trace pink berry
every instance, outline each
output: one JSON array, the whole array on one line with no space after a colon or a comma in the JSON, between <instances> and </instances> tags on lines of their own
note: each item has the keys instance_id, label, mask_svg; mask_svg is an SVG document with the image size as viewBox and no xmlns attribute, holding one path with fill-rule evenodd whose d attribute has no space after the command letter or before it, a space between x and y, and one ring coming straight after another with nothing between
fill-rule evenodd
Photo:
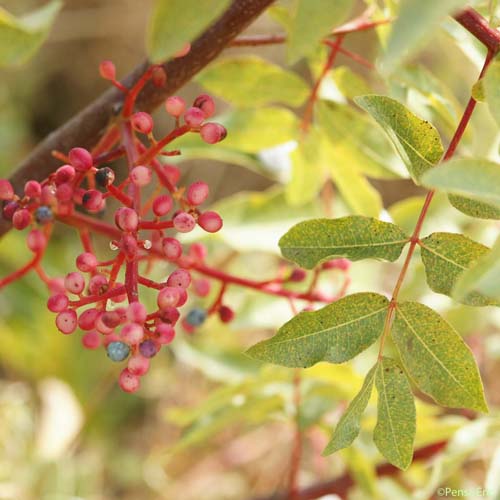
<instances>
[{"instance_id":1,"label":"pink berry","mask_svg":"<svg viewBox=\"0 0 500 500\"><path fill-rule=\"evenodd\" d=\"M64 284L64 278L60 277L58 278L54 278L48 281L48 287L51 294L55 295L56 294L61 294L65 295L66 294L66 290Z\"/></svg>"},{"instance_id":2,"label":"pink berry","mask_svg":"<svg viewBox=\"0 0 500 500\"><path fill-rule=\"evenodd\" d=\"M154 214L158 216L162 216L168 213L172 209L173 203L172 198L168 195L164 194L156 197L153 203L152 207Z\"/></svg>"},{"instance_id":3,"label":"pink berry","mask_svg":"<svg viewBox=\"0 0 500 500\"><path fill-rule=\"evenodd\" d=\"M168 114L177 118L181 116L184 113L186 106L185 100L178 96L171 96L166 99L165 103L165 107Z\"/></svg>"},{"instance_id":4,"label":"pink berry","mask_svg":"<svg viewBox=\"0 0 500 500\"><path fill-rule=\"evenodd\" d=\"M177 287L167 286L160 291L157 297L157 304L160 309L165 309L169 307L174 307L178 305L180 295Z\"/></svg>"},{"instance_id":5,"label":"pink berry","mask_svg":"<svg viewBox=\"0 0 500 500\"><path fill-rule=\"evenodd\" d=\"M105 60L100 63L99 67L99 71L102 78L108 80L115 80L116 76L116 71L114 63L108 60Z\"/></svg>"},{"instance_id":6,"label":"pink berry","mask_svg":"<svg viewBox=\"0 0 500 500\"><path fill-rule=\"evenodd\" d=\"M159 66L157 66L153 69L152 76L152 81L153 83L157 88L161 88L165 86L167 79L167 75L163 67Z\"/></svg>"},{"instance_id":7,"label":"pink berry","mask_svg":"<svg viewBox=\"0 0 500 500\"><path fill-rule=\"evenodd\" d=\"M219 317L222 322L227 323L233 320L235 313L230 307L223 305L218 310Z\"/></svg>"},{"instance_id":8,"label":"pink berry","mask_svg":"<svg viewBox=\"0 0 500 500\"><path fill-rule=\"evenodd\" d=\"M47 205L52 205L56 204L57 200L56 195L56 188L50 185L46 185L42 187L41 202L42 204Z\"/></svg>"},{"instance_id":9,"label":"pink berry","mask_svg":"<svg viewBox=\"0 0 500 500\"><path fill-rule=\"evenodd\" d=\"M126 259L129 261L134 260L137 255L139 247L136 238L129 234L125 234L122 238L120 244L121 249L125 255Z\"/></svg>"},{"instance_id":10,"label":"pink berry","mask_svg":"<svg viewBox=\"0 0 500 500\"><path fill-rule=\"evenodd\" d=\"M188 294L185 288L178 288L179 292L179 300L176 307L178 308L182 306L187 302L188 298Z\"/></svg>"},{"instance_id":11,"label":"pink berry","mask_svg":"<svg viewBox=\"0 0 500 500\"><path fill-rule=\"evenodd\" d=\"M94 329L96 320L100 314L99 310L95 308L90 308L81 313L78 319L78 325L81 330L88 331Z\"/></svg>"},{"instance_id":12,"label":"pink berry","mask_svg":"<svg viewBox=\"0 0 500 500\"><path fill-rule=\"evenodd\" d=\"M128 369L124 369L120 374L119 379L119 385L123 391L129 393L133 393L137 391L140 387L140 380L138 376L131 373Z\"/></svg>"},{"instance_id":13,"label":"pink berry","mask_svg":"<svg viewBox=\"0 0 500 500\"><path fill-rule=\"evenodd\" d=\"M93 165L93 160L90 152L83 148L76 147L70 150L68 155L70 160L71 165L78 171L86 171L90 169Z\"/></svg>"},{"instance_id":14,"label":"pink berry","mask_svg":"<svg viewBox=\"0 0 500 500\"><path fill-rule=\"evenodd\" d=\"M0 200L11 200L14 196L14 190L11 184L8 180L4 179L0 179Z\"/></svg>"},{"instance_id":15,"label":"pink berry","mask_svg":"<svg viewBox=\"0 0 500 500\"><path fill-rule=\"evenodd\" d=\"M201 214L198 218L198 223L206 232L214 233L218 231L222 228L223 222L220 216L216 212L208 211Z\"/></svg>"},{"instance_id":16,"label":"pink berry","mask_svg":"<svg viewBox=\"0 0 500 500\"><path fill-rule=\"evenodd\" d=\"M203 111L199 108L195 107L191 107L185 112L184 117L185 122L189 127L194 128L198 128L203 122L205 118Z\"/></svg>"},{"instance_id":17,"label":"pink berry","mask_svg":"<svg viewBox=\"0 0 500 500\"><path fill-rule=\"evenodd\" d=\"M95 323L95 327L98 332L104 335L109 335L113 334L114 330L115 327L108 326L104 320L103 322L104 315L108 313L103 313L101 312L97 317Z\"/></svg>"},{"instance_id":18,"label":"pink berry","mask_svg":"<svg viewBox=\"0 0 500 500\"><path fill-rule=\"evenodd\" d=\"M107 347L110 343L115 342L119 342L120 340L119 336L118 335L114 333L109 333L111 334L106 334L104 338L102 338L102 342L104 347Z\"/></svg>"},{"instance_id":19,"label":"pink berry","mask_svg":"<svg viewBox=\"0 0 500 500\"><path fill-rule=\"evenodd\" d=\"M146 320L147 315L147 311L145 306L139 302L133 302L128 306L127 313L127 319L132 322L140 324L144 324Z\"/></svg>"},{"instance_id":20,"label":"pink berry","mask_svg":"<svg viewBox=\"0 0 500 500\"><path fill-rule=\"evenodd\" d=\"M144 134L148 134L152 132L153 126L153 121L152 116L145 112L138 112L133 114L131 118L131 123L133 128L137 131Z\"/></svg>"},{"instance_id":21,"label":"pink berry","mask_svg":"<svg viewBox=\"0 0 500 500\"><path fill-rule=\"evenodd\" d=\"M55 195L58 201L63 202L68 202L72 200L74 192L74 189L72 185L73 184L67 183L63 183L57 186L56 190Z\"/></svg>"},{"instance_id":22,"label":"pink berry","mask_svg":"<svg viewBox=\"0 0 500 500\"><path fill-rule=\"evenodd\" d=\"M125 207L121 207L115 211L115 223L119 229L123 231L132 232L136 231L138 226L139 220L138 216L135 210Z\"/></svg>"},{"instance_id":23,"label":"pink berry","mask_svg":"<svg viewBox=\"0 0 500 500\"><path fill-rule=\"evenodd\" d=\"M205 202L208 197L209 193L209 186L204 182L199 181L190 185L187 191L186 195L188 202L192 205L196 206L201 204Z\"/></svg>"},{"instance_id":24,"label":"pink berry","mask_svg":"<svg viewBox=\"0 0 500 500\"><path fill-rule=\"evenodd\" d=\"M71 309L67 309L59 313L56 318L56 325L59 330L64 334L69 334L73 333L76 329L77 325L77 315L75 311Z\"/></svg>"},{"instance_id":25,"label":"pink berry","mask_svg":"<svg viewBox=\"0 0 500 500\"><path fill-rule=\"evenodd\" d=\"M4 219L8 220L12 220L14 214L19 207L18 203L14 201L9 201L11 202L7 202L3 208L2 213Z\"/></svg>"},{"instance_id":26,"label":"pink berry","mask_svg":"<svg viewBox=\"0 0 500 500\"><path fill-rule=\"evenodd\" d=\"M190 285L191 281L191 276L188 270L182 269L178 269L171 273L167 280L167 285L173 287L186 288Z\"/></svg>"},{"instance_id":27,"label":"pink berry","mask_svg":"<svg viewBox=\"0 0 500 500\"><path fill-rule=\"evenodd\" d=\"M194 293L200 297L206 297L210 292L211 287L210 282L210 281L204 278L200 278L193 281L193 283Z\"/></svg>"},{"instance_id":28,"label":"pink berry","mask_svg":"<svg viewBox=\"0 0 500 500\"><path fill-rule=\"evenodd\" d=\"M68 297L61 293L59 293L54 295L50 296L47 302L47 308L52 312L59 312L63 311L68 307L69 301Z\"/></svg>"},{"instance_id":29,"label":"pink berry","mask_svg":"<svg viewBox=\"0 0 500 500\"><path fill-rule=\"evenodd\" d=\"M47 238L41 230L35 229L28 234L27 239L27 245L30 250L35 253L39 253L46 247L47 243Z\"/></svg>"},{"instance_id":30,"label":"pink berry","mask_svg":"<svg viewBox=\"0 0 500 500\"><path fill-rule=\"evenodd\" d=\"M157 336L157 341L161 344L170 344L173 340L175 336L175 329L170 324L164 323L160 323L156 328L155 332Z\"/></svg>"},{"instance_id":31,"label":"pink berry","mask_svg":"<svg viewBox=\"0 0 500 500\"><path fill-rule=\"evenodd\" d=\"M74 294L78 295L82 293L85 287L85 278L81 273L77 272L71 272L66 275L65 280L65 286L67 291Z\"/></svg>"},{"instance_id":32,"label":"pink berry","mask_svg":"<svg viewBox=\"0 0 500 500\"><path fill-rule=\"evenodd\" d=\"M99 333L94 330L86 333L82 336L82 344L85 348L93 350L98 348L100 346L101 340Z\"/></svg>"},{"instance_id":33,"label":"pink berry","mask_svg":"<svg viewBox=\"0 0 500 500\"><path fill-rule=\"evenodd\" d=\"M208 253L206 246L201 243L196 242L198 243L193 243L190 247L188 253L190 257L197 261L202 262L204 261Z\"/></svg>"},{"instance_id":34,"label":"pink berry","mask_svg":"<svg viewBox=\"0 0 500 500\"><path fill-rule=\"evenodd\" d=\"M174 57L177 58L183 57L189 53L191 49L191 44L188 42L184 44L184 45L179 51L174 54Z\"/></svg>"},{"instance_id":35,"label":"pink berry","mask_svg":"<svg viewBox=\"0 0 500 500\"><path fill-rule=\"evenodd\" d=\"M307 274L305 270L299 268L295 268L290 275L289 280L292 282L301 282L306 278Z\"/></svg>"},{"instance_id":36,"label":"pink berry","mask_svg":"<svg viewBox=\"0 0 500 500\"><path fill-rule=\"evenodd\" d=\"M173 224L175 229L180 232L185 233L189 232L193 230L196 224L194 217L190 214L183 211L179 211L175 216L173 220Z\"/></svg>"},{"instance_id":37,"label":"pink berry","mask_svg":"<svg viewBox=\"0 0 500 500\"><path fill-rule=\"evenodd\" d=\"M152 172L148 167L144 166L136 166L131 170L130 175L130 179L135 185L140 186L144 186L150 183L152 179Z\"/></svg>"},{"instance_id":38,"label":"pink berry","mask_svg":"<svg viewBox=\"0 0 500 500\"><path fill-rule=\"evenodd\" d=\"M204 141L209 144L214 144L219 142L223 140L227 135L227 130L222 125L215 123L205 123L200 130L200 135L203 140Z\"/></svg>"},{"instance_id":39,"label":"pink berry","mask_svg":"<svg viewBox=\"0 0 500 500\"><path fill-rule=\"evenodd\" d=\"M105 276L101 274L97 274L90 279L88 288L91 295L100 295L106 292L108 288L108 281Z\"/></svg>"},{"instance_id":40,"label":"pink berry","mask_svg":"<svg viewBox=\"0 0 500 500\"><path fill-rule=\"evenodd\" d=\"M24 192L27 197L32 198L38 198L41 196L42 188L39 182L38 182L34 180L27 181L24 187Z\"/></svg>"},{"instance_id":41,"label":"pink berry","mask_svg":"<svg viewBox=\"0 0 500 500\"><path fill-rule=\"evenodd\" d=\"M183 329L186 333L191 334L195 332L196 328L187 321L186 318L184 318L181 323Z\"/></svg>"},{"instance_id":42,"label":"pink berry","mask_svg":"<svg viewBox=\"0 0 500 500\"><path fill-rule=\"evenodd\" d=\"M182 254L182 247L180 243L177 239L171 237L167 237L162 239L162 246L163 252L168 260L174 261L178 259Z\"/></svg>"},{"instance_id":43,"label":"pink berry","mask_svg":"<svg viewBox=\"0 0 500 500\"><path fill-rule=\"evenodd\" d=\"M149 369L150 363L149 359L143 356L139 352L130 357L127 364L128 371L132 374L137 376L141 376L147 373Z\"/></svg>"},{"instance_id":44,"label":"pink berry","mask_svg":"<svg viewBox=\"0 0 500 500\"><path fill-rule=\"evenodd\" d=\"M16 229L20 230L24 229L30 225L32 217L28 209L19 209L13 214L12 221L13 225Z\"/></svg>"},{"instance_id":45,"label":"pink berry","mask_svg":"<svg viewBox=\"0 0 500 500\"><path fill-rule=\"evenodd\" d=\"M86 191L82 198L82 204L84 208L90 212L96 212L100 211L103 207L103 203L104 201L102 193L100 191L93 189Z\"/></svg>"},{"instance_id":46,"label":"pink berry","mask_svg":"<svg viewBox=\"0 0 500 500\"><path fill-rule=\"evenodd\" d=\"M115 303L119 303L124 301L127 299L127 295L126 291L120 295L116 295L111 298L111 302ZM118 282L115 285L115 287L123 286L124 285ZM126 313L125 311L124 316L126 319ZM112 311L118 313L118 308L116 311Z\"/></svg>"},{"instance_id":47,"label":"pink berry","mask_svg":"<svg viewBox=\"0 0 500 500\"><path fill-rule=\"evenodd\" d=\"M175 325L178 320L180 316L180 313L177 308L173 307L169 307L160 311L160 317L162 321L168 324Z\"/></svg>"},{"instance_id":48,"label":"pink berry","mask_svg":"<svg viewBox=\"0 0 500 500\"><path fill-rule=\"evenodd\" d=\"M97 268L98 262L97 257L93 253L85 252L81 254L76 258L76 267L82 272L88 273L93 272Z\"/></svg>"},{"instance_id":49,"label":"pink berry","mask_svg":"<svg viewBox=\"0 0 500 500\"><path fill-rule=\"evenodd\" d=\"M108 328L113 329L117 327L122 321L122 319L119 313L116 309L115 311L106 311L101 314L100 314L98 318L100 322Z\"/></svg>"},{"instance_id":50,"label":"pink berry","mask_svg":"<svg viewBox=\"0 0 500 500\"><path fill-rule=\"evenodd\" d=\"M215 103L211 96L205 94L201 94L194 100L193 106L199 108L203 111L205 119L209 118L214 114L215 110Z\"/></svg>"},{"instance_id":51,"label":"pink berry","mask_svg":"<svg viewBox=\"0 0 500 500\"><path fill-rule=\"evenodd\" d=\"M75 178L76 172L74 167L70 165L63 165L56 170L55 180L56 186L61 184L70 182Z\"/></svg>"},{"instance_id":52,"label":"pink berry","mask_svg":"<svg viewBox=\"0 0 500 500\"><path fill-rule=\"evenodd\" d=\"M122 329L120 333L122 340L131 345L135 345L142 341L144 337L144 331L143 327L139 324L135 323L130 323L125 325Z\"/></svg>"}]
</instances>

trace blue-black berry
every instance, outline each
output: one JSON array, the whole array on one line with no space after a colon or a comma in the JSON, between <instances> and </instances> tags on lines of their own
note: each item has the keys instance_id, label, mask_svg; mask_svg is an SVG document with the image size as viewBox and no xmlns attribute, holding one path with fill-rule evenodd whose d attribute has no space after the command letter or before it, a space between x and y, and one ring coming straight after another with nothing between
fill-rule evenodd
<instances>
[{"instance_id":1,"label":"blue-black berry","mask_svg":"<svg viewBox=\"0 0 500 500\"><path fill-rule=\"evenodd\" d=\"M196 308L188 312L187 317L186 315L185 321L190 325L194 327L197 327L202 325L205 321L207 317L207 313L204 309Z\"/></svg>"},{"instance_id":2,"label":"blue-black berry","mask_svg":"<svg viewBox=\"0 0 500 500\"><path fill-rule=\"evenodd\" d=\"M110 343L107 347L107 354L109 358L113 361L118 362L122 361L127 358L130 352L130 347L123 342L116 341Z\"/></svg>"},{"instance_id":3,"label":"blue-black berry","mask_svg":"<svg viewBox=\"0 0 500 500\"><path fill-rule=\"evenodd\" d=\"M50 207L46 206L41 206L35 210L35 218L36 222L43 225L53 221L53 213Z\"/></svg>"},{"instance_id":4,"label":"blue-black berry","mask_svg":"<svg viewBox=\"0 0 500 500\"><path fill-rule=\"evenodd\" d=\"M106 187L114 182L115 178L115 174L113 170L109 167L103 167L98 170L95 175L95 179L97 184L102 187Z\"/></svg>"},{"instance_id":5,"label":"blue-black berry","mask_svg":"<svg viewBox=\"0 0 500 500\"><path fill-rule=\"evenodd\" d=\"M148 339L144 341L139 345L139 350L142 355L147 358L150 358L156 355L157 351L157 348L155 342L149 339Z\"/></svg>"}]
</instances>

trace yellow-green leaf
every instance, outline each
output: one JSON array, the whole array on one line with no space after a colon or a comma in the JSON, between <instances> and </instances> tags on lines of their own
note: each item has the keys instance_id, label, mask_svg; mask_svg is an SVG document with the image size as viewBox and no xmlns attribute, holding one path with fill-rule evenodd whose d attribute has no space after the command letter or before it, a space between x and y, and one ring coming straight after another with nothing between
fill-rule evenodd
<instances>
[{"instance_id":1,"label":"yellow-green leaf","mask_svg":"<svg viewBox=\"0 0 500 500\"><path fill-rule=\"evenodd\" d=\"M63 4L61 0L53 0L37 10L18 18L16 18L0 6L0 67L15 65L24 63L37 51L46 38L53 23Z\"/></svg>"},{"instance_id":2,"label":"yellow-green leaf","mask_svg":"<svg viewBox=\"0 0 500 500\"><path fill-rule=\"evenodd\" d=\"M421 240L421 255L425 268L427 281L431 289L436 292L451 296L454 285L461 274L472 266L477 260L488 252L488 247L474 241L464 235L451 233L437 232ZM476 292L471 292L464 297L461 302L468 305L477 306L496 305L495 301Z\"/></svg>"},{"instance_id":3,"label":"yellow-green leaf","mask_svg":"<svg viewBox=\"0 0 500 500\"><path fill-rule=\"evenodd\" d=\"M433 125L415 115L399 102L388 97L376 95L367 95L354 98L355 102L372 116L386 132L401 157L414 181L418 183L423 173L438 163L443 155L443 148L439 134Z\"/></svg>"},{"instance_id":4,"label":"yellow-green leaf","mask_svg":"<svg viewBox=\"0 0 500 500\"><path fill-rule=\"evenodd\" d=\"M441 405L456 408L468 408L481 411L487 411L487 407L478 368L471 352L458 333L440 315L430 308L422 304L414 302L398 303L392 329L392 337L401 356L403 364L418 387Z\"/></svg>"},{"instance_id":5,"label":"yellow-green leaf","mask_svg":"<svg viewBox=\"0 0 500 500\"><path fill-rule=\"evenodd\" d=\"M222 15L232 0L156 0L149 24L147 38L147 49L150 60L154 63L163 62L180 50L188 43L192 41L199 35L213 22Z\"/></svg>"},{"instance_id":6,"label":"yellow-green leaf","mask_svg":"<svg viewBox=\"0 0 500 500\"><path fill-rule=\"evenodd\" d=\"M352 0L336 0L333 2L330 0L295 0L292 12L292 16L289 26L288 51L288 56L290 64L297 62L300 58L311 54L315 49L320 40L330 32L335 27L341 24L347 18L352 6Z\"/></svg>"},{"instance_id":7,"label":"yellow-green leaf","mask_svg":"<svg viewBox=\"0 0 500 500\"><path fill-rule=\"evenodd\" d=\"M459 211L474 218L500 220L500 208L492 204L457 195L449 194L448 197L450 204Z\"/></svg>"},{"instance_id":8,"label":"yellow-green leaf","mask_svg":"<svg viewBox=\"0 0 500 500\"><path fill-rule=\"evenodd\" d=\"M397 259L408 241L408 237L398 226L372 218L360 216L348 216L335 219L315 219L302 222L294 226L280 239L279 246L284 257L297 263L302 267L309 269L326 260L338 257L345 257L354 261L368 258L372 258L393 261Z\"/></svg>"},{"instance_id":9,"label":"yellow-green leaf","mask_svg":"<svg viewBox=\"0 0 500 500\"><path fill-rule=\"evenodd\" d=\"M416 413L414 399L406 374L395 360L385 357L377 365L375 382L378 394L378 409L377 422L373 436L375 444L384 457L391 463L401 469L406 470L411 463L413 455L413 446L416 430Z\"/></svg>"},{"instance_id":10,"label":"yellow-green leaf","mask_svg":"<svg viewBox=\"0 0 500 500\"><path fill-rule=\"evenodd\" d=\"M360 431L360 421L368 403L372 392L377 366L376 364L368 373L364 381L362 388L349 405L340 419L336 427L331 440L323 452L324 456L332 454L341 449L348 447L358 435Z\"/></svg>"},{"instance_id":11,"label":"yellow-green leaf","mask_svg":"<svg viewBox=\"0 0 500 500\"><path fill-rule=\"evenodd\" d=\"M482 80L483 82L483 87L487 104L492 115L499 126L500 126L500 61L493 61L490 65L485 76Z\"/></svg>"},{"instance_id":12,"label":"yellow-green leaf","mask_svg":"<svg viewBox=\"0 0 500 500\"><path fill-rule=\"evenodd\" d=\"M196 80L210 92L228 101L237 106L254 107L277 102L299 107L309 95L309 87L303 79L296 74L270 62L255 56L239 56L220 60L211 65L197 76Z\"/></svg>"},{"instance_id":13,"label":"yellow-green leaf","mask_svg":"<svg viewBox=\"0 0 500 500\"><path fill-rule=\"evenodd\" d=\"M289 367L308 367L320 361L328 361L334 363L341 363L351 359L371 345L379 337L382 332L388 304L388 300L384 296L373 293L357 293L346 297L324 307L317 311L300 313L280 328L275 336L268 340L260 342L249 349L246 353L251 357L265 361Z\"/></svg>"}]
</instances>

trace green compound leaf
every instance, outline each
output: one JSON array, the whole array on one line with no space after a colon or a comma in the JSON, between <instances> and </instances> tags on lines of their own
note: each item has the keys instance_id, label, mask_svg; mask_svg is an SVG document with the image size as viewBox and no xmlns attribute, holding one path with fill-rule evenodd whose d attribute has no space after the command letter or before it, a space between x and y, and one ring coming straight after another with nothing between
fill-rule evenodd
<instances>
[{"instance_id":1,"label":"green compound leaf","mask_svg":"<svg viewBox=\"0 0 500 500\"><path fill-rule=\"evenodd\" d=\"M302 312L282 326L274 337L256 344L247 351L248 355L257 359L289 367L309 367L320 361L326 361L334 363L342 363L354 357L372 344L381 335L388 306L388 301L384 296L373 293L358 293L345 297L314 312Z\"/></svg>"},{"instance_id":2,"label":"green compound leaf","mask_svg":"<svg viewBox=\"0 0 500 500\"><path fill-rule=\"evenodd\" d=\"M405 59L415 52L421 45L423 40L435 33L438 23L450 13L458 9L467 3L467 0L441 0L437 2L434 0L407 0L400 3L401 6L399 14L393 24L385 53L379 65L385 74L390 73Z\"/></svg>"},{"instance_id":3,"label":"green compound leaf","mask_svg":"<svg viewBox=\"0 0 500 500\"><path fill-rule=\"evenodd\" d=\"M411 463L413 455L413 446L416 429L416 413L414 399L409 382L405 373L395 360L384 357L377 367L375 382L378 394L378 411L377 422L373 436L375 444L384 457L391 463L401 469L406 470Z\"/></svg>"},{"instance_id":4,"label":"green compound leaf","mask_svg":"<svg viewBox=\"0 0 500 500\"><path fill-rule=\"evenodd\" d=\"M445 233L434 233L421 240L421 256L425 269L427 281L431 289L435 292L451 296L454 285L461 274L472 266L479 258L488 253L488 247L476 242L461 234ZM486 297L476 292L471 292L461 300L462 303L473 306L484 306L497 304L495 300Z\"/></svg>"},{"instance_id":5,"label":"green compound leaf","mask_svg":"<svg viewBox=\"0 0 500 500\"><path fill-rule=\"evenodd\" d=\"M148 27L147 42L147 51L151 62L156 63L163 62L183 48L186 43L190 42L203 32L205 28L222 15L232 0L156 0Z\"/></svg>"},{"instance_id":6,"label":"green compound leaf","mask_svg":"<svg viewBox=\"0 0 500 500\"><path fill-rule=\"evenodd\" d=\"M288 41L288 56L290 65L296 62L302 57L311 54L316 48L321 39L325 36L335 27L339 25L345 20L351 9L353 3L352 0L336 0L333 2L330 0L295 0L292 15L288 29L289 34Z\"/></svg>"},{"instance_id":7,"label":"green compound leaf","mask_svg":"<svg viewBox=\"0 0 500 500\"><path fill-rule=\"evenodd\" d=\"M0 6L0 67L16 65L26 62L39 48L46 38L53 23L63 4L61 0L53 0L37 10L19 18L14 17Z\"/></svg>"},{"instance_id":8,"label":"green compound leaf","mask_svg":"<svg viewBox=\"0 0 500 500\"><path fill-rule=\"evenodd\" d=\"M489 109L496 122L500 127L500 61L494 61L489 66L485 77L482 79L484 92Z\"/></svg>"},{"instance_id":9,"label":"green compound leaf","mask_svg":"<svg viewBox=\"0 0 500 500\"><path fill-rule=\"evenodd\" d=\"M355 102L372 116L386 132L406 166L413 180L417 183L424 172L431 168L439 162L443 154L443 148L439 134L433 125L415 115L399 102L388 97L376 95L367 95L354 98Z\"/></svg>"},{"instance_id":10,"label":"green compound leaf","mask_svg":"<svg viewBox=\"0 0 500 500\"><path fill-rule=\"evenodd\" d=\"M479 259L475 265L461 275L456 284L453 291L453 297L459 301L466 297L471 293L479 293L500 301L500 238L498 238L491 251Z\"/></svg>"},{"instance_id":11,"label":"green compound leaf","mask_svg":"<svg viewBox=\"0 0 500 500\"><path fill-rule=\"evenodd\" d=\"M377 366L376 364L368 373L364 381L362 388L352 401L338 422L331 440L323 452L323 457L332 454L341 449L348 447L358 435L360 431L360 421L369 401L373 388Z\"/></svg>"},{"instance_id":12,"label":"green compound leaf","mask_svg":"<svg viewBox=\"0 0 500 500\"><path fill-rule=\"evenodd\" d=\"M255 56L240 56L221 60L213 64L195 79L210 92L219 96L237 106L255 107L276 102L287 104L291 106L300 106L309 95L309 88L305 81L297 75L265 60Z\"/></svg>"},{"instance_id":13,"label":"green compound leaf","mask_svg":"<svg viewBox=\"0 0 500 500\"><path fill-rule=\"evenodd\" d=\"M430 308L422 304L414 302L404 302L397 305L395 317L392 328L392 337L401 356L402 361L410 376L421 390L432 397L436 402L444 406L456 408L467 408L487 412L488 410L477 365L471 352L458 333L440 315Z\"/></svg>"},{"instance_id":14,"label":"green compound leaf","mask_svg":"<svg viewBox=\"0 0 500 500\"><path fill-rule=\"evenodd\" d=\"M437 169L427 172L421 182L430 187L443 190L451 194L450 201L456 208L473 217L500 219L500 165L490 161L482 159L465 158L448 161Z\"/></svg>"},{"instance_id":15,"label":"green compound leaf","mask_svg":"<svg viewBox=\"0 0 500 500\"><path fill-rule=\"evenodd\" d=\"M398 258L409 239L401 228L393 224L362 216L348 216L335 219L315 219L302 222L292 227L280 240L279 244L283 256L305 268L310 269L323 261L338 257L345 257L353 261L370 258L394 261Z\"/></svg>"}]
</instances>

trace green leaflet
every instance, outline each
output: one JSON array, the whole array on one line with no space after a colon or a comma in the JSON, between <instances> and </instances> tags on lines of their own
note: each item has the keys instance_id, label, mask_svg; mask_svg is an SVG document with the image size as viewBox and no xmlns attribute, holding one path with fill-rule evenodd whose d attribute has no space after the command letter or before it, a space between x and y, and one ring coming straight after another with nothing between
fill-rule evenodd
<instances>
[{"instance_id":1,"label":"green leaflet","mask_svg":"<svg viewBox=\"0 0 500 500\"><path fill-rule=\"evenodd\" d=\"M293 318L280 328L275 336L268 340L263 341L250 348L247 352L249 356L265 361L289 367L308 367L320 361L328 361L334 363L341 363L351 359L371 345L379 337L382 332L388 304L388 300L381 295L373 293L357 293L343 298L314 312L302 312Z\"/></svg>"},{"instance_id":2,"label":"green leaflet","mask_svg":"<svg viewBox=\"0 0 500 500\"><path fill-rule=\"evenodd\" d=\"M290 65L296 63L300 58L311 54L319 43L321 39L325 36L336 26L340 25L348 15L352 6L352 0L336 0L333 2L330 0L295 0L291 18L288 27L288 57Z\"/></svg>"},{"instance_id":3,"label":"green leaflet","mask_svg":"<svg viewBox=\"0 0 500 500\"><path fill-rule=\"evenodd\" d=\"M388 74L395 70L398 65L405 59L417 50L425 39L435 33L438 23L450 13L466 4L467 0L440 0L437 2L434 0L407 0L401 3L399 14L393 24L385 52L380 63L380 66L384 73Z\"/></svg>"},{"instance_id":4,"label":"green leaflet","mask_svg":"<svg viewBox=\"0 0 500 500\"><path fill-rule=\"evenodd\" d=\"M490 111L499 126L500 126L500 61L493 61L490 65L484 78L482 79L483 83L483 87L487 103Z\"/></svg>"},{"instance_id":5,"label":"green leaflet","mask_svg":"<svg viewBox=\"0 0 500 500\"><path fill-rule=\"evenodd\" d=\"M341 449L349 446L359 434L360 430L360 421L369 401L373 387L377 365L375 365L366 376L362 388L351 402L339 421L336 427L331 440L323 452L323 456L332 454Z\"/></svg>"},{"instance_id":6,"label":"green leaflet","mask_svg":"<svg viewBox=\"0 0 500 500\"><path fill-rule=\"evenodd\" d=\"M150 20L147 36L147 50L150 60L154 63L163 62L183 48L185 44L195 39L202 31L223 14L230 3L230 0L187 0L156 0Z\"/></svg>"},{"instance_id":7,"label":"green leaflet","mask_svg":"<svg viewBox=\"0 0 500 500\"><path fill-rule=\"evenodd\" d=\"M500 238L498 238L490 252L478 259L477 263L468 270L463 273L457 281L453 291L453 297L460 301L471 293L480 293L500 302Z\"/></svg>"},{"instance_id":8,"label":"green leaflet","mask_svg":"<svg viewBox=\"0 0 500 500\"><path fill-rule=\"evenodd\" d=\"M438 163L443 155L443 148L439 134L433 125L415 115L399 102L388 97L376 95L367 95L354 98L355 102L372 116L386 132L406 166L412 178L417 183L424 172Z\"/></svg>"},{"instance_id":9,"label":"green leaflet","mask_svg":"<svg viewBox=\"0 0 500 500\"><path fill-rule=\"evenodd\" d=\"M377 422L373 436L375 444L384 457L391 463L401 469L406 470L411 463L413 455L413 446L416 429L416 413L414 399L406 374L395 360L385 357L377 365L375 382L378 394L378 411Z\"/></svg>"},{"instance_id":10,"label":"green leaflet","mask_svg":"<svg viewBox=\"0 0 500 500\"><path fill-rule=\"evenodd\" d=\"M392 337L401 356L403 364L418 387L441 405L456 408L468 408L487 412L487 406L485 400L478 368L471 352L458 333L437 313L430 308L422 304L414 302L404 302L397 305L395 317L392 328Z\"/></svg>"},{"instance_id":11,"label":"green leaflet","mask_svg":"<svg viewBox=\"0 0 500 500\"><path fill-rule=\"evenodd\" d=\"M440 189L457 196L450 196L450 200L455 207L469 215L482 218L500 218L500 165L484 159L464 158L449 161L439 167L426 173L422 180L424 184L430 187ZM462 198L464 196L473 199Z\"/></svg>"},{"instance_id":12,"label":"green leaflet","mask_svg":"<svg viewBox=\"0 0 500 500\"><path fill-rule=\"evenodd\" d=\"M393 224L362 216L350 216L334 219L315 219L302 222L294 226L280 239L279 246L284 257L297 263L302 267L310 269L323 261L337 257L345 257L354 261L367 258L373 258L394 261L399 257L408 239L402 229Z\"/></svg>"},{"instance_id":13,"label":"green leaflet","mask_svg":"<svg viewBox=\"0 0 500 500\"><path fill-rule=\"evenodd\" d=\"M473 265L475 261L488 252L488 247L476 242L461 234L439 232L433 234L421 240L421 256L425 268L427 281L431 289L436 292L451 296L454 285L461 274ZM465 304L475 306L485 306L499 304L493 300L476 292L471 292L460 301Z\"/></svg>"},{"instance_id":14,"label":"green leaflet","mask_svg":"<svg viewBox=\"0 0 500 500\"><path fill-rule=\"evenodd\" d=\"M22 17L16 18L0 6L0 67L10 66L24 63L38 50L48 35L50 29L56 17L63 5L62 0L53 0L42 7Z\"/></svg>"},{"instance_id":15,"label":"green leaflet","mask_svg":"<svg viewBox=\"0 0 500 500\"><path fill-rule=\"evenodd\" d=\"M309 88L305 81L295 73L286 70L277 65L255 56L239 56L220 60L215 62L197 76L196 80L200 83L209 91L238 106L256 107L276 102L284 103L293 106L300 106L309 94Z\"/></svg>"}]
</instances>

